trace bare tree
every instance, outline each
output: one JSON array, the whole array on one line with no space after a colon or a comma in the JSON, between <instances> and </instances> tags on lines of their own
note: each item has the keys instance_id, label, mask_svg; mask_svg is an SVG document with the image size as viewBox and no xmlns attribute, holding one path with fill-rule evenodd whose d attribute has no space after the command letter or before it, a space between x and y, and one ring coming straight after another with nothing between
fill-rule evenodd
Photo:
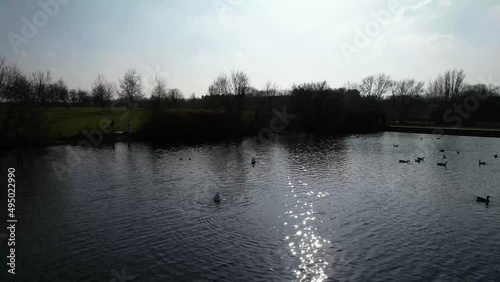
<instances>
[{"instance_id":1,"label":"bare tree","mask_svg":"<svg viewBox=\"0 0 500 282\"><path fill-rule=\"evenodd\" d=\"M263 90L259 91L255 91L255 100L256 102L254 112L254 119L259 120L267 111L271 111L273 107L274 98L279 95L280 91L276 83L269 81L268 80L264 86Z\"/></svg>"},{"instance_id":2,"label":"bare tree","mask_svg":"<svg viewBox=\"0 0 500 282\"><path fill-rule=\"evenodd\" d=\"M33 89L36 101L36 102L42 106L45 106L49 98L48 96L49 94L49 86L52 79L50 71L45 71L47 72L39 71L32 73L32 82L31 82Z\"/></svg>"},{"instance_id":3,"label":"bare tree","mask_svg":"<svg viewBox=\"0 0 500 282\"><path fill-rule=\"evenodd\" d=\"M179 89L175 88L171 89L169 89L168 94L168 99L170 107L174 108L176 107L178 102L183 99L183 95L181 91Z\"/></svg>"},{"instance_id":4,"label":"bare tree","mask_svg":"<svg viewBox=\"0 0 500 282\"><path fill-rule=\"evenodd\" d=\"M348 90L358 90L359 92L360 86L356 83L354 83L349 81L347 82L343 85L343 89L344 88Z\"/></svg>"},{"instance_id":5,"label":"bare tree","mask_svg":"<svg viewBox=\"0 0 500 282\"><path fill-rule=\"evenodd\" d=\"M249 79L247 75L241 71L236 71L232 73L231 77L233 92L236 98L236 102L235 117L237 119L241 119L242 115L244 109L245 99L250 87Z\"/></svg>"},{"instance_id":6,"label":"bare tree","mask_svg":"<svg viewBox=\"0 0 500 282\"><path fill-rule=\"evenodd\" d=\"M67 87L61 77L57 82L53 84L53 96L55 101L61 103L65 106L66 109L68 109L69 92Z\"/></svg>"},{"instance_id":7,"label":"bare tree","mask_svg":"<svg viewBox=\"0 0 500 282\"><path fill-rule=\"evenodd\" d=\"M360 92L363 96L374 97L377 99L381 99L381 97L391 89L392 83L391 77L387 75L383 74L376 75L372 75L367 77L363 79L358 87Z\"/></svg>"},{"instance_id":8,"label":"bare tree","mask_svg":"<svg viewBox=\"0 0 500 282\"><path fill-rule=\"evenodd\" d=\"M276 83L269 81L267 81L262 92L261 93L262 95L270 97L278 96L279 92L279 88Z\"/></svg>"},{"instance_id":9,"label":"bare tree","mask_svg":"<svg viewBox=\"0 0 500 282\"><path fill-rule=\"evenodd\" d=\"M79 89L78 88L77 93L78 104L82 106L86 106L90 104L90 102L91 98L89 94L86 90Z\"/></svg>"},{"instance_id":10,"label":"bare tree","mask_svg":"<svg viewBox=\"0 0 500 282\"><path fill-rule=\"evenodd\" d=\"M434 80L430 80L428 84L427 90L426 92L427 98L434 102L442 99L441 94L442 85L441 87L442 80L439 76L438 78Z\"/></svg>"},{"instance_id":11,"label":"bare tree","mask_svg":"<svg viewBox=\"0 0 500 282\"><path fill-rule=\"evenodd\" d=\"M413 79L405 79L398 81L394 82L391 89L392 91L392 95L398 97L416 97L422 94L423 93L423 89L424 83L422 82L417 82Z\"/></svg>"},{"instance_id":12,"label":"bare tree","mask_svg":"<svg viewBox=\"0 0 500 282\"><path fill-rule=\"evenodd\" d=\"M424 86L424 82L417 82L413 79L402 79L404 80L397 81L393 83L391 89L392 93L393 113L396 106L398 110L399 121L402 123L406 118L408 112L411 107L412 99L420 96L423 92ZM394 113L393 118L394 120Z\"/></svg>"},{"instance_id":13,"label":"bare tree","mask_svg":"<svg viewBox=\"0 0 500 282\"><path fill-rule=\"evenodd\" d=\"M127 105L127 109L136 105L143 98L142 83L141 75L137 73L135 69L129 69L124 76L120 81L120 86L121 90L120 94L121 98L125 101Z\"/></svg>"},{"instance_id":14,"label":"bare tree","mask_svg":"<svg viewBox=\"0 0 500 282\"><path fill-rule=\"evenodd\" d=\"M114 84L106 80L103 75L99 74L98 75L94 82L92 86L92 98L94 99L94 103L98 105L102 106L103 112L107 105L109 105L113 97L115 92L115 88L116 88Z\"/></svg>"},{"instance_id":15,"label":"bare tree","mask_svg":"<svg viewBox=\"0 0 500 282\"><path fill-rule=\"evenodd\" d=\"M69 103L73 104L71 105L76 105L78 102L78 98L77 91L76 89L73 89L69 90Z\"/></svg>"},{"instance_id":16,"label":"bare tree","mask_svg":"<svg viewBox=\"0 0 500 282\"><path fill-rule=\"evenodd\" d=\"M151 95L151 100L154 106L158 108L162 106L163 104L167 102L168 91L167 86L166 80L159 75L157 73L155 76L155 84L152 90Z\"/></svg>"},{"instance_id":17,"label":"bare tree","mask_svg":"<svg viewBox=\"0 0 500 282\"><path fill-rule=\"evenodd\" d=\"M428 97L434 100L449 101L459 96L463 93L465 86L464 82L466 75L463 70L454 69L446 71L443 75L439 75L435 80L431 80L428 87L427 92Z\"/></svg>"},{"instance_id":18,"label":"bare tree","mask_svg":"<svg viewBox=\"0 0 500 282\"><path fill-rule=\"evenodd\" d=\"M216 96L220 97L222 104L224 110L227 115L232 115L233 107L233 102L231 88L231 83L229 79L225 73L220 73L216 78L209 87L208 91L210 96Z\"/></svg>"},{"instance_id":19,"label":"bare tree","mask_svg":"<svg viewBox=\"0 0 500 282\"><path fill-rule=\"evenodd\" d=\"M31 85L26 75L20 71L16 65L3 65L5 66L0 66L2 74L0 74L2 77L0 83L0 90L1 94L0 99L1 102L7 101L15 103L25 103L31 101Z\"/></svg>"},{"instance_id":20,"label":"bare tree","mask_svg":"<svg viewBox=\"0 0 500 282\"><path fill-rule=\"evenodd\" d=\"M464 82L466 76L463 70L462 69L460 70L454 69L450 71L449 70L450 86L450 100L459 96L463 93L465 85Z\"/></svg>"}]
</instances>

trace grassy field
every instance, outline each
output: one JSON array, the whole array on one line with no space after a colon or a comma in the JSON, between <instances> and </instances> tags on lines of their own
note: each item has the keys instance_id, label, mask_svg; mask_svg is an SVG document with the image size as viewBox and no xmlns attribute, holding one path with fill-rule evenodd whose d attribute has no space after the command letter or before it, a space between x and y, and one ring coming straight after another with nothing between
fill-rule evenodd
<instances>
[{"instance_id":1,"label":"grassy field","mask_svg":"<svg viewBox=\"0 0 500 282\"><path fill-rule=\"evenodd\" d=\"M102 108L83 108L71 108L67 110L64 108L50 108L45 111L47 120L50 126L49 128L50 136L59 139L73 138L81 135L83 130L102 129L106 129L112 119L115 121L115 131L126 131L129 120L132 125L132 132L136 132L142 128L144 124L151 118L151 111L146 109L135 109L127 112L126 108L106 109L103 112Z\"/></svg>"},{"instance_id":2,"label":"grassy field","mask_svg":"<svg viewBox=\"0 0 500 282\"><path fill-rule=\"evenodd\" d=\"M15 142L29 140L45 144L49 144L65 142L65 140L78 138L83 135L83 130L101 130L109 128L109 124L114 118L116 131L126 131L129 120L132 125L132 133L142 129L143 125L151 119L151 111L147 109L136 109L128 111L124 108L104 109L96 107L71 107L67 109L63 107L55 107L43 109L10 108L4 107L0 109L1 128L5 139L15 140Z\"/></svg>"}]
</instances>

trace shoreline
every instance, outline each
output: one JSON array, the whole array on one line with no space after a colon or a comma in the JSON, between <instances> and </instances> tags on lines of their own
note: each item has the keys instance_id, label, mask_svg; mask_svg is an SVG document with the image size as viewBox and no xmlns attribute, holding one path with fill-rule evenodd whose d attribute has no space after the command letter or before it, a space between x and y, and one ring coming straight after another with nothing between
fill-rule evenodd
<instances>
[{"instance_id":1,"label":"shoreline","mask_svg":"<svg viewBox=\"0 0 500 282\"><path fill-rule=\"evenodd\" d=\"M500 138L500 129L490 129L468 128L461 128L439 127L411 126L386 126L385 132L391 132L414 133L418 133L440 135L440 134L444 135L467 136L485 137L489 137Z\"/></svg>"}]
</instances>

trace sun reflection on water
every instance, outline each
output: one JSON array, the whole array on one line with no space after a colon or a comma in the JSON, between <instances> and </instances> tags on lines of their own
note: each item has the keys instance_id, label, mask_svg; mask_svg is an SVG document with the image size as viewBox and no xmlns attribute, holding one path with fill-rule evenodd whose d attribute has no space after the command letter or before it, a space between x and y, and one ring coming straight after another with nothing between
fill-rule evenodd
<instances>
[{"instance_id":1,"label":"sun reflection on water","mask_svg":"<svg viewBox=\"0 0 500 282\"><path fill-rule=\"evenodd\" d=\"M313 191L302 191L298 192L294 187L290 179L286 187L291 188L290 193L295 198L301 198L290 205L292 209L284 213L290 218L283 225L293 227L289 235L285 237L285 241L289 241L288 245L291 255L298 258L300 262L297 268L292 271L299 281L324 281L327 277L325 271L328 266L328 262L324 261L321 257L324 245L330 243L319 235L315 226L320 223L315 215L312 202L307 201L307 197L318 197L320 198L328 196L324 193L316 193ZM299 180L299 187L307 188L307 183Z\"/></svg>"}]
</instances>

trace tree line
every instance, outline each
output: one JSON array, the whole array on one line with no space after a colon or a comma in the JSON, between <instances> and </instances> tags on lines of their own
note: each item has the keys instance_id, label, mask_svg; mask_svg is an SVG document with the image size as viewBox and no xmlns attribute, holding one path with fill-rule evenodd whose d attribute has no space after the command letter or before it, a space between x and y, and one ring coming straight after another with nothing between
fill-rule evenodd
<instances>
[{"instance_id":1,"label":"tree line","mask_svg":"<svg viewBox=\"0 0 500 282\"><path fill-rule=\"evenodd\" d=\"M481 97L481 102L472 113L467 113L467 118L470 123L478 121L500 121L500 117L497 113L500 106L500 87L496 85L477 84L473 85L465 83L466 73L462 70L455 69L447 71L426 83L410 78L396 80L385 74L370 75L355 83L348 82L338 88L331 87L326 81L297 84L288 89L279 88L274 82L267 82L261 89L252 86L249 76L241 71L234 71L229 74L220 73L207 88L207 93L198 98L193 95L187 100L178 88L169 88L165 79L157 75L152 89L147 97L140 74L134 69L127 70L117 84L108 80L101 74L97 74L90 91L78 89L69 89L62 79L54 80L50 71L38 71L31 73L24 73L14 64L8 64L5 58L0 57L0 103L19 105L31 105L37 107L60 106L91 106L104 108L119 104L130 107L150 107L157 113L174 108L221 111L226 117L236 120L241 120L244 112L251 112L255 122L264 121L273 115L273 109L280 109L285 106L297 113L299 117L293 126L314 131L327 131L350 126L364 115L382 121L403 124L410 121L419 121L435 124L446 124L454 114L460 114L465 117L455 105L467 105L472 103L470 97ZM453 109L451 114L446 114L449 109Z\"/></svg>"}]
</instances>

